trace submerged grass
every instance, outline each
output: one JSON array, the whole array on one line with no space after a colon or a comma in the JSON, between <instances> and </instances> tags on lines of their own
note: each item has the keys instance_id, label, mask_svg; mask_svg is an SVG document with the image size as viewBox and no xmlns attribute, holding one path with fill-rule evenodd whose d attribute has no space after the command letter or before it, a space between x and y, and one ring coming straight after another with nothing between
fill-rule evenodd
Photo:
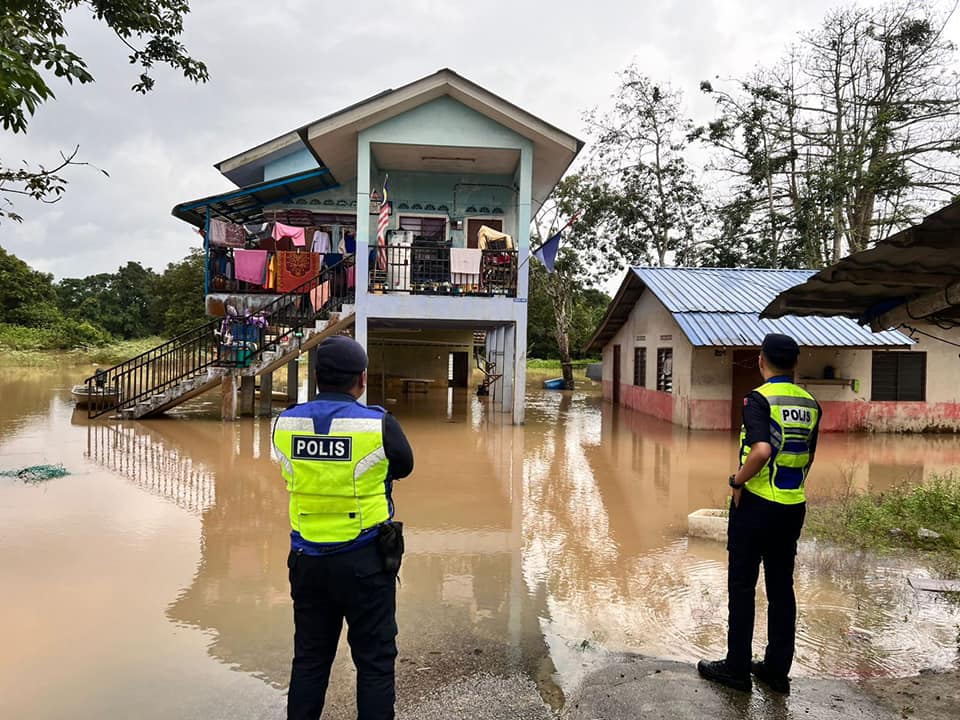
<instances>
[{"instance_id":1,"label":"submerged grass","mask_svg":"<svg viewBox=\"0 0 960 720\"><path fill-rule=\"evenodd\" d=\"M934 477L927 482L917 486L895 490L876 496L849 493L837 499L809 505L806 523L807 531L816 537L843 545L883 550L904 549L920 550L929 555L933 566L948 577L960 577L960 476L950 474ZM933 539L921 537L921 528L937 533L940 537Z\"/></svg>"},{"instance_id":2,"label":"submerged grass","mask_svg":"<svg viewBox=\"0 0 960 720\"><path fill-rule=\"evenodd\" d=\"M527 369L550 370L561 371L561 364L559 359L540 359L532 358L527 360ZM571 362L573 368L577 369L584 368L588 365L600 361L599 359L578 359Z\"/></svg>"},{"instance_id":3,"label":"submerged grass","mask_svg":"<svg viewBox=\"0 0 960 720\"><path fill-rule=\"evenodd\" d=\"M102 346L80 347L69 350L11 349L0 345L0 366L35 367L77 366L94 364L99 365L114 365L136 356L162 343L164 338L156 337L148 337L139 339L114 341Z\"/></svg>"}]
</instances>

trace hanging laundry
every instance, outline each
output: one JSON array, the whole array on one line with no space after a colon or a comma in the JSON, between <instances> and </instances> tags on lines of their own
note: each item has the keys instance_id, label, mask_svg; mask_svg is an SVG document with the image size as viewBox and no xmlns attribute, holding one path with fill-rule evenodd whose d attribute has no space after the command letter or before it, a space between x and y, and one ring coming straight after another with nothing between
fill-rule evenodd
<instances>
[{"instance_id":1,"label":"hanging laundry","mask_svg":"<svg viewBox=\"0 0 960 720\"><path fill-rule=\"evenodd\" d=\"M264 288L272 290L275 289L277 284L277 258L275 254L271 254L269 260L267 268L266 280L264 284Z\"/></svg>"},{"instance_id":2,"label":"hanging laundry","mask_svg":"<svg viewBox=\"0 0 960 720\"><path fill-rule=\"evenodd\" d=\"M210 232L209 245L214 246L243 247L246 240L246 232L243 226L227 222L217 219L211 219L209 224Z\"/></svg>"},{"instance_id":3,"label":"hanging laundry","mask_svg":"<svg viewBox=\"0 0 960 720\"><path fill-rule=\"evenodd\" d=\"M451 273L456 274L469 274L476 275L480 273L480 265L482 257L482 251L475 248L450 248L450 263Z\"/></svg>"},{"instance_id":4,"label":"hanging laundry","mask_svg":"<svg viewBox=\"0 0 960 720\"><path fill-rule=\"evenodd\" d=\"M250 250L234 249L235 274L237 279L242 281L259 285L264 285L268 255L266 250Z\"/></svg>"},{"instance_id":5,"label":"hanging laundry","mask_svg":"<svg viewBox=\"0 0 960 720\"><path fill-rule=\"evenodd\" d=\"M346 271L346 285L348 289L355 287L356 271L355 266L349 266Z\"/></svg>"},{"instance_id":6,"label":"hanging laundry","mask_svg":"<svg viewBox=\"0 0 960 720\"><path fill-rule=\"evenodd\" d=\"M317 230L313 235L311 251L315 253L325 254L331 251L330 233L322 230Z\"/></svg>"},{"instance_id":7,"label":"hanging laundry","mask_svg":"<svg viewBox=\"0 0 960 720\"><path fill-rule=\"evenodd\" d=\"M339 253L326 253L323 257L322 263L324 267L330 267L337 264L341 262L343 258L343 255Z\"/></svg>"},{"instance_id":8,"label":"hanging laundry","mask_svg":"<svg viewBox=\"0 0 960 720\"><path fill-rule=\"evenodd\" d=\"M277 291L282 294L292 292L312 278L316 277L319 273L320 267L320 256L313 253L299 252L278 252L277 257Z\"/></svg>"},{"instance_id":9,"label":"hanging laundry","mask_svg":"<svg viewBox=\"0 0 960 720\"><path fill-rule=\"evenodd\" d=\"M275 240L279 240L283 238L289 238L294 246L303 247L306 245L305 228L289 226L279 222L275 222L272 231L272 236Z\"/></svg>"},{"instance_id":10,"label":"hanging laundry","mask_svg":"<svg viewBox=\"0 0 960 720\"><path fill-rule=\"evenodd\" d=\"M329 299L330 295L330 281L325 281L309 292L310 294L311 303L315 312L319 312Z\"/></svg>"}]
</instances>

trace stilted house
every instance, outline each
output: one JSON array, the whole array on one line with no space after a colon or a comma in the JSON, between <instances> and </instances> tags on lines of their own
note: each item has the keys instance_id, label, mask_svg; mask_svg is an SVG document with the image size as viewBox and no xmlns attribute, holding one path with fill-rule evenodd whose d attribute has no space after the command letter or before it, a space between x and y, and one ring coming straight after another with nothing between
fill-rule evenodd
<instances>
[{"instance_id":1,"label":"stilted house","mask_svg":"<svg viewBox=\"0 0 960 720\"><path fill-rule=\"evenodd\" d=\"M579 140L446 68L400 88L388 90L257 145L215 165L237 189L177 205L172 213L203 233L206 264L206 303L213 320L137 360L109 371L106 384L121 386L120 412L132 418L155 414L220 384L224 390L224 416L253 411L255 378L260 378L262 411L268 411L273 372L285 367L295 388L296 358L333 333L349 332L367 348L370 357L369 386L373 400L452 386L467 387L475 367L484 372L480 390L517 423L523 422L530 221L583 146Z\"/></svg>"}]
</instances>

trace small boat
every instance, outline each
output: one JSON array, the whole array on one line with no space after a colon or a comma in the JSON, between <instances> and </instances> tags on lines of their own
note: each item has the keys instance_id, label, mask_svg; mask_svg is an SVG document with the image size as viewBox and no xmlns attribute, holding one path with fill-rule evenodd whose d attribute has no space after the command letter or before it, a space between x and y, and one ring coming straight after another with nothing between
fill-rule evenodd
<instances>
[{"instance_id":1,"label":"small boat","mask_svg":"<svg viewBox=\"0 0 960 720\"><path fill-rule=\"evenodd\" d=\"M563 378L553 378L555 379L544 380L543 385L544 389L553 390L561 390L565 389L565 383Z\"/></svg>"},{"instance_id":2,"label":"small boat","mask_svg":"<svg viewBox=\"0 0 960 720\"><path fill-rule=\"evenodd\" d=\"M71 392L77 407L88 407L90 404L106 406L115 403L119 398L119 389L115 387L105 387L99 388L92 386L88 389L87 384L79 384L72 387Z\"/></svg>"}]
</instances>

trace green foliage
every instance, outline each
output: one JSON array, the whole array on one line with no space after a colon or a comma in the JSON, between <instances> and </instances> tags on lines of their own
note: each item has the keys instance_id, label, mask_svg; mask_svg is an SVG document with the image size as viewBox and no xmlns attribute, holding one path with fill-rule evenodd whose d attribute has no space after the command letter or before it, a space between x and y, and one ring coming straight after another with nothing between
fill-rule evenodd
<instances>
[{"instance_id":1,"label":"green foliage","mask_svg":"<svg viewBox=\"0 0 960 720\"><path fill-rule=\"evenodd\" d=\"M203 63L191 58L179 40L190 4L185 0L22 0L6 0L0 6L0 124L6 132L25 133L30 120L41 104L54 98L54 93L47 80L51 76L65 80L69 83L88 84L95 81L84 60L66 45L68 36L64 15L73 10L88 10L97 21L106 25L129 50L129 63L139 68L139 76L131 89L144 94L153 88L155 81L150 72L157 63L180 71L189 81L206 82L209 73ZM0 166L0 193L5 193L8 209L0 210L0 218L21 219L11 208L10 195L24 195L47 202L55 202L65 190L66 180L57 173L73 163L77 153L75 149L69 157L61 153L62 163L54 169Z\"/></svg>"},{"instance_id":2,"label":"green foliage","mask_svg":"<svg viewBox=\"0 0 960 720\"><path fill-rule=\"evenodd\" d=\"M155 285L154 312L154 331L170 337L205 321L204 280L204 251L196 247L181 261L169 264L163 274L157 278Z\"/></svg>"},{"instance_id":3,"label":"green foliage","mask_svg":"<svg viewBox=\"0 0 960 720\"><path fill-rule=\"evenodd\" d=\"M960 571L960 476L951 475L936 476L926 483L910 488L899 488L878 496L852 494L838 500L810 505L806 523L807 531L819 538L853 546L883 549L908 548L930 550L939 554ZM917 535L921 527L940 533L941 538L937 540L924 540Z\"/></svg>"},{"instance_id":4,"label":"green foliage","mask_svg":"<svg viewBox=\"0 0 960 720\"><path fill-rule=\"evenodd\" d=\"M541 264L533 260L531 264L528 309L528 355L540 358L556 358L558 362L560 357L556 333L556 320L553 306L548 290L548 283L559 281L549 275ZM579 277L570 278L570 315L568 332L570 355L574 361L584 358L584 347L596 329L610 301L610 297L601 291L587 287Z\"/></svg>"},{"instance_id":5,"label":"green foliage","mask_svg":"<svg viewBox=\"0 0 960 720\"><path fill-rule=\"evenodd\" d=\"M29 327L4 323L0 324L0 350L28 351L61 350L89 346L99 346L111 342L111 337L105 330L87 322L80 322L70 319L58 318L57 322L47 327Z\"/></svg>"},{"instance_id":6,"label":"green foliage","mask_svg":"<svg viewBox=\"0 0 960 720\"><path fill-rule=\"evenodd\" d=\"M157 332L154 307L154 293L157 277L153 271L135 262L129 262L111 274L103 273L80 279L64 279L57 287L61 310L68 316L77 320L85 320L101 326L112 335L126 339L145 336Z\"/></svg>"},{"instance_id":7,"label":"green foliage","mask_svg":"<svg viewBox=\"0 0 960 720\"><path fill-rule=\"evenodd\" d=\"M38 304L55 305L55 292L51 275L33 270L23 261L0 247L0 323L17 323L33 327L37 326L33 317L37 312L32 307Z\"/></svg>"},{"instance_id":8,"label":"green foliage","mask_svg":"<svg viewBox=\"0 0 960 720\"><path fill-rule=\"evenodd\" d=\"M561 364L558 358L551 359L535 358L528 358L526 367L530 370L561 370ZM572 360L571 365L575 368L584 368L591 363L600 362L600 358L581 358Z\"/></svg>"}]
</instances>

